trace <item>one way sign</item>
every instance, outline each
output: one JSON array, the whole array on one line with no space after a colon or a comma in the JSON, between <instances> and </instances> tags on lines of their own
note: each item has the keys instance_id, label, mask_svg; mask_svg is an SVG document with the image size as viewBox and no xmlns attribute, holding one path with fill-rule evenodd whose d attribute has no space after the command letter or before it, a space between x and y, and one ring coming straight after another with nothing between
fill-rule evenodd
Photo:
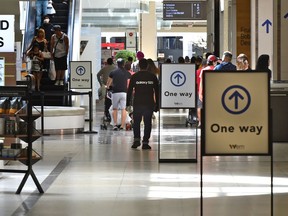
<instances>
[{"instance_id":1,"label":"one way sign","mask_svg":"<svg viewBox=\"0 0 288 216\"><path fill-rule=\"evenodd\" d=\"M260 71L233 71L229 72L221 71L218 74L213 71L205 71L203 84L204 88L203 105L201 125L202 154L207 155L250 155L254 154L265 155L271 154L270 129L269 125L270 118L269 99L270 95L269 86L269 73Z\"/></svg>"}]
</instances>

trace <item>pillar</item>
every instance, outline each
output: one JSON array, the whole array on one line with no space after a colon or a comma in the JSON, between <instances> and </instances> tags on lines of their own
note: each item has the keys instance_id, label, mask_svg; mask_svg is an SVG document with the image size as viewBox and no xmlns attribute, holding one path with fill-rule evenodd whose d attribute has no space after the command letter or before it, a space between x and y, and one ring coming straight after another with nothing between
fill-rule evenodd
<instances>
[{"instance_id":1,"label":"pillar","mask_svg":"<svg viewBox=\"0 0 288 216\"><path fill-rule=\"evenodd\" d=\"M150 1L149 4L149 13L144 13L140 15L139 34L139 50L140 50L144 53L145 57L146 58L150 58L154 60L158 59L157 58L157 23L156 10L155 1Z\"/></svg>"}]
</instances>

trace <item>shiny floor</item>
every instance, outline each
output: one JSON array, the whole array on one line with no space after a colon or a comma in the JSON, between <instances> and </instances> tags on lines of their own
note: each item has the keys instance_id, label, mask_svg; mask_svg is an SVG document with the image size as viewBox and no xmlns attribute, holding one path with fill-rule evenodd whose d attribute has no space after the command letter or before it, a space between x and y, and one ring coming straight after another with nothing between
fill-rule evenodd
<instances>
[{"instance_id":1,"label":"shiny floor","mask_svg":"<svg viewBox=\"0 0 288 216\"><path fill-rule=\"evenodd\" d=\"M153 123L153 129L151 141L152 150L132 149L133 131L113 131L109 126L107 130L101 130L100 125L103 114L102 105L97 103L93 124L93 130L99 133L87 133L71 135L57 135L45 136L34 142L34 149L44 158L34 165L33 169L45 193L40 195L30 176L20 195L15 194L24 174L8 173L0 173L0 216L17 216L21 215L38 216L93 216L194 216L198 215L213 216L287 216L288 208L288 143L273 143L273 149L273 196L271 196L271 157L258 157L254 156L236 157L203 157L203 198L201 203L200 164L199 149L200 135L199 131L182 121L187 114L185 110L178 111L183 113L182 117L177 116L162 124L157 115ZM11 161L4 168L25 168L19 162ZM171 162L159 162L159 158L166 159ZM189 161L196 158L197 163ZM159 136L162 144L158 145Z\"/></svg>"}]
</instances>

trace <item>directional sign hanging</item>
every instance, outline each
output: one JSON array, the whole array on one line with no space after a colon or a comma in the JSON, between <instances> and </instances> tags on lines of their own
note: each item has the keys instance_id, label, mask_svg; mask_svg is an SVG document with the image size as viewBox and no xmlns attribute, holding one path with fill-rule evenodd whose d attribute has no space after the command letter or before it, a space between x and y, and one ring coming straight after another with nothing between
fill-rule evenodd
<instances>
[{"instance_id":1,"label":"directional sign hanging","mask_svg":"<svg viewBox=\"0 0 288 216\"><path fill-rule=\"evenodd\" d=\"M266 27L266 33L269 33L270 31L270 26L272 26L272 24L270 20L268 18L266 21L262 23L263 28L265 25Z\"/></svg>"},{"instance_id":2,"label":"directional sign hanging","mask_svg":"<svg viewBox=\"0 0 288 216\"><path fill-rule=\"evenodd\" d=\"M257 28L258 28L258 35L256 41L257 50L255 58L256 57L257 58L262 54L268 54L270 57L270 59L274 59L274 56L275 52L273 52L274 46L274 33L273 28L275 28L274 15L273 4L274 6L274 0L264 0L266 1L261 1L261 4L259 0L259 3L257 9L258 16L257 20L259 20ZM270 61L270 67L273 71L274 64L273 66L273 61Z\"/></svg>"}]
</instances>

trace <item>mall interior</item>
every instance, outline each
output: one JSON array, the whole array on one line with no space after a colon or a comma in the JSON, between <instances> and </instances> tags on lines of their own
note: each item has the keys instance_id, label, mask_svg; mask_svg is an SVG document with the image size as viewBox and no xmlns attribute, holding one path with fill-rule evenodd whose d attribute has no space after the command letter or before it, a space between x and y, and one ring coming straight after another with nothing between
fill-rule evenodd
<instances>
[{"instance_id":1,"label":"mall interior","mask_svg":"<svg viewBox=\"0 0 288 216\"><path fill-rule=\"evenodd\" d=\"M69 48L67 77L77 76L77 67L81 66L88 71L89 85L78 84L67 78L65 86L57 86L45 76L40 93L33 90L33 80L27 69L29 65L22 56L35 34L36 20L35 0L1 0L0 15L0 147L0 216L50 216L54 215L73 216L93 215L114 216L203 216L286 216L288 211L288 132L288 72L287 50L288 22L288 1L284 0L173 0L109 0L105 1L85 0L52 0L56 13L50 17L53 24L60 25L69 38ZM173 64L160 64L160 110L154 114L150 141L152 150L132 149L133 131L128 127L124 130L114 131L104 118L105 101L98 94L99 85L96 74L101 69L103 61L119 52L119 47L133 52L142 51L146 57L154 60L171 58ZM221 58L223 51L232 51L234 64L238 54L246 53L252 71L246 72L235 71L205 74L205 91L201 127L197 126L196 108L195 64L177 64L178 57L201 55L210 52ZM255 70L258 57L263 54L269 54L271 74ZM169 80L178 71L188 78L180 89ZM3 100L11 102L20 97L19 110L4 112ZM227 96L232 90L239 90L233 101ZM127 125L133 126L133 119L129 119ZM145 127L141 124L142 134ZM241 112L232 111L239 108ZM224 85L225 91L220 90Z\"/></svg>"}]
</instances>

